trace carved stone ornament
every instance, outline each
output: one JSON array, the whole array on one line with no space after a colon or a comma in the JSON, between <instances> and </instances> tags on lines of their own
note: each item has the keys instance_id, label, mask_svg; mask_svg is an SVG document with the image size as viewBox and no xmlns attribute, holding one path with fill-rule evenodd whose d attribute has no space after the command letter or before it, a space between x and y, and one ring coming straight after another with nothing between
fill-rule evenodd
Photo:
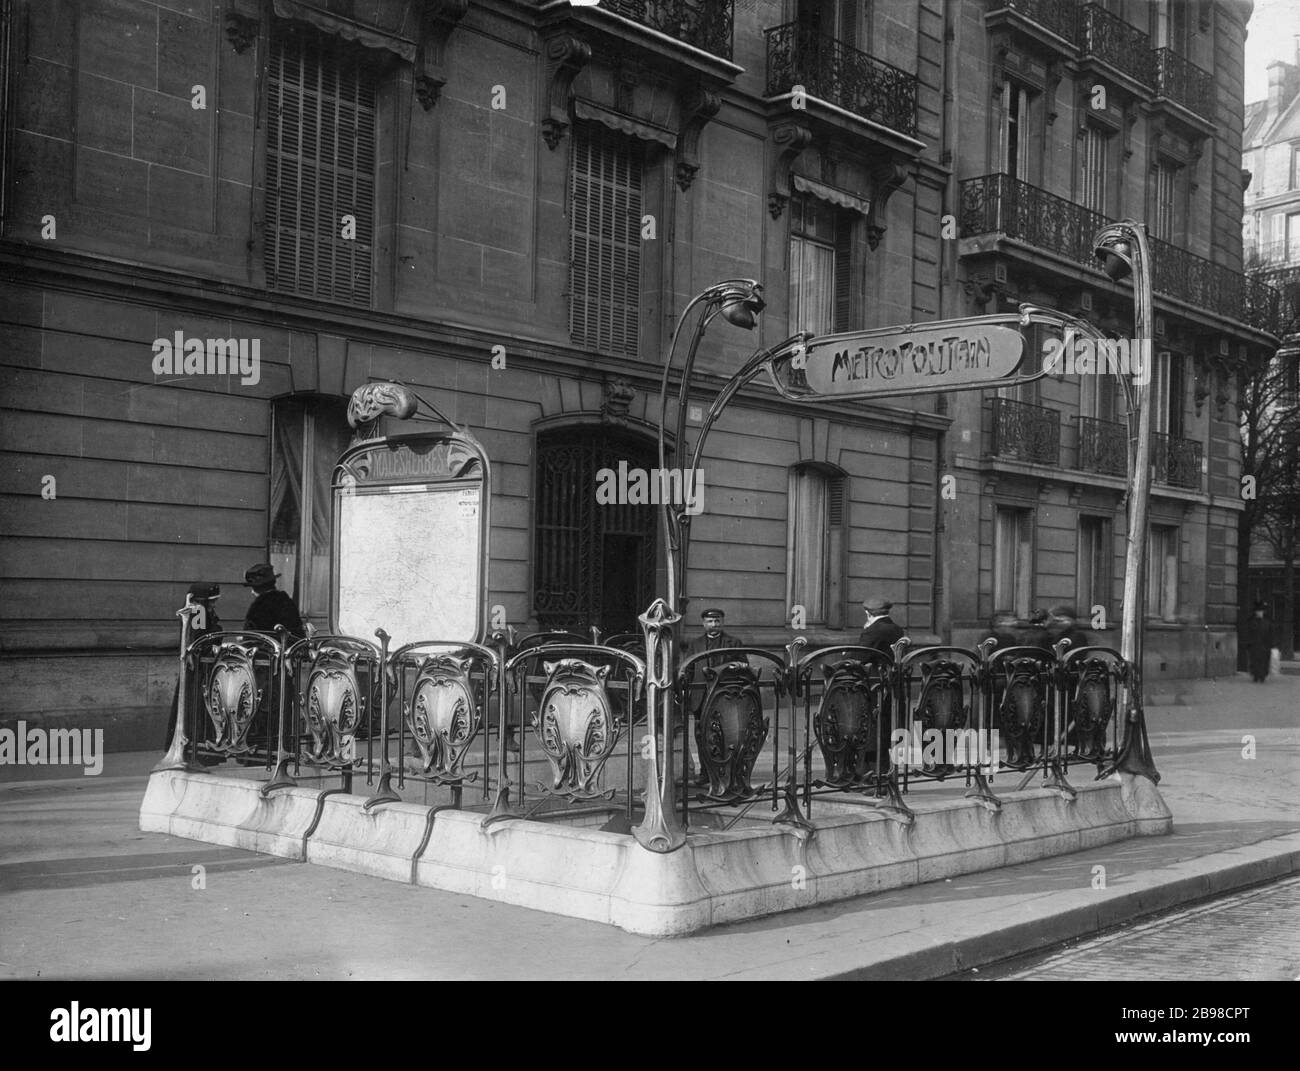
<instances>
[{"instance_id":1,"label":"carved stone ornament","mask_svg":"<svg viewBox=\"0 0 1300 1071\"><path fill-rule=\"evenodd\" d=\"M257 5L246 0L233 0L224 15L224 33L236 54L243 54L257 39L260 27Z\"/></svg>"},{"instance_id":2,"label":"carved stone ornament","mask_svg":"<svg viewBox=\"0 0 1300 1071\"><path fill-rule=\"evenodd\" d=\"M796 160L813 141L813 135L809 128L796 122L787 120L773 126L771 136L774 148L769 186L768 208L773 219L779 219L791 196L791 170Z\"/></svg>"},{"instance_id":3,"label":"carved stone ornament","mask_svg":"<svg viewBox=\"0 0 1300 1071\"><path fill-rule=\"evenodd\" d=\"M478 772L466 774L460 766L481 725L480 707L475 701L467 670L471 663L470 659L458 659L449 655L426 657L419 669L407 711L407 722L421 755L423 773L439 784L458 784L475 781Z\"/></svg>"},{"instance_id":4,"label":"carved stone ornament","mask_svg":"<svg viewBox=\"0 0 1300 1071\"><path fill-rule=\"evenodd\" d=\"M617 420L628 417L630 407L636 396L636 390L626 378L614 377L606 380L604 384L604 399L601 409L602 416L608 420Z\"/></svg>"},{"instance_id":5,"label":"carved stone ornament","mask_svg":"<svg viewBox=\"0 0 1300 1071\"><path fill-rule=\"evenodd\" d=\"M414 83L415 94L424 110L428 111L436 104L442 87L446 82L445 50L450 35L468 10L469 0L424 0Z\"/></svg>"},{"instance_id":6,"label":"carved stone ornament","mask_svg":"<svg viewBox=\"0 0 1300 1071\"><path fill-rule=\"evenodd\" d=\"M585 66L591 61L592 53L590 45L571 34L559 34L546 43L547 83L546 99L547 113L542 120L543 137L549 149L554 150L566 135L571 124L569 101L573 81Z\"/></svg>"},{"instance_id":7,"label":"carved stone ornament","mask_svg":"<svg viewBox=\"0 0 1300 1071\"><path fill-rule=\"evenodd\" d=\"M716 668L706 666L702 672L709 683L696 724L695 735L702 766L709 779L708 797L713 800L731 802L748 799L756 792L750 781L751 772L768 734L769 720L763 717L762 702L758 684L758 674L747 662L735 661Z\"/></svg>"},{"instance_id":8,"label":"carved stone ornament","mask_svg":"<svg viewBox=\"0 0 1300 1071\"><path fill-rule=\"evenodd\" d=\"M551 784L538 786L544 794L572 801L613 798L614 789L602 790L600 782L601 774L618 741L619 733L604 684L611 669L607 666L595 667L579 659L564 659L554 663L542 663L548 679L532 724L551 769Z\"/></svg>"},{"instance_id":9,"label":"carved stone ornament","mask_svg":"<svg viewBox=\"0 0 1300 1071\"><path fill-rule=\"evenodd\" d=\"M878 246L887 228L884 223L887 204L894 191L900 188L906 181L910 174L910 168L900 160L881 162L872 168L873 192L867 224L867 237L869 248L874 251Z\"/></svg>"},{"instance_id":10,"label":"carved stone ornament","mask_svg":"<svg viewBox=\"0 0 1300 1071\"><path fill-rule=\"evenodd\" d=\"M686 92L681 99L681 126L678 134L675 176L679 188L684 192L688 190L699 168L698 144L704 126L720 111L721 99L717 94L709 92L697 84Z\"/></svg>"}]
</instances>

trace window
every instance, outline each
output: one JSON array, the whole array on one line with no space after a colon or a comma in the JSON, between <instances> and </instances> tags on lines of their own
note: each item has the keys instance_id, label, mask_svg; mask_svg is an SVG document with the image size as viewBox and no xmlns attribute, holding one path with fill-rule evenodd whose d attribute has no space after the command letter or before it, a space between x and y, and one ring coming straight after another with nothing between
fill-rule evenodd
<instances>
[{"instance_id":1,"label":"window","mask_svg":"<svg viewBox=\"0 0 1300 1071\"><path fill-rule=\"evenodd\" d=\"M1077 600L1081 614L1090 617L1098 606L1109 619L1112 592L1112 580L1111 576L1112 552L1111 523L1106 517L1080 516L1079 523L1077 574Z\"/></svg>"},{"instance_id":2,"label":"window","mask_svg":"<svg viewBox=\"0 0 1300 1071\"><path fill-rule=\"evenodd\" d=\"M1175 527L1153 525L1149 530L1147 549L1146 576L1146 612L1148 616L1157 617L1165 621L1174 621L1176 617L1178 597L1179 530Z\"/></svg>"},{"instance_id":3,"label":"window","mask_svg":"<svg viewBox=\"0 0 1300 1071\"><path fill-rule=\"evenodd\" d=\"M369 307L371 299L375 193L376 77L363 48L278 22L272 37L268 66L267 161L264 263L269 288ZM344 236L344 216L355 219L355 235Z\"/></svg>"},{"instance_id":4,"label":"window","mask_svg":"<svg viewBox=\"0 0 1300 1071\"><path fill-rule=\"evenodd\" d=\"M799 0L795 20L808 32L832 38L864 51L870 51L870 36L871 4L862 0Z\"/></svg>"},{"instance_id":5,"label":"window","mask_svg":"<svg viewBox=\"0 0 1300 1071\"><path fill-rule=\"evenodd\" d=\"M791 199L790 278L790 330L827 334L851 329L851 241L854 215L804 193Z\"/></svg>"},{"instance_id":6,"label":"window","mask_svg":"<svg viewBox=\"0 0 1300 1071\"><path fill-rule=\"evenodd\" d=\"M1300 263L1300 213L1291 213L1286 216L1286 234L1285 263L1289 264Z\"/></svg>"},{"instance_id":7,"label":"window","mask_svg":"<svg viewBox=\"0 0 1300 1071\"><path fill-rule=\"evenodd\" d=\"M995 512L994 553L994 607L1014 609L1021 617L1028 617L1032 596L1032 564L1031 531L1032 514L1030 510L996 507Z\"/></svg>"},{"instance_id":8,"label":"window","mask_svg":"<svg viewBox=\"0 0 1300 1071\"><path fill-rule=\"evenodd\" d=\"M791 470L789 524L787 548L787 592L788 614L796 606L804 607L806 623L843 627L844 582L845 481L842 475L809 465L801 465Z\"/></svg>"},{"instance_id":9,"label":"window","mask_svg":"<svg viewBox=\"0 0 1300 1071\"><path fill-rule=\"evenodd\" d=\"M570 196L570 332L574 343L630 356L637 355L641 276L641 226L643 197L644 150L641 141L594 124L576 124L573 131Z\"/></svg>"},{"instance_id":10,"label":"window","mask_svg":"<svg viewBox=\"0 0 1300 1071\"><path fill-rule=\"evenodd\" d=\"M295 396L273 402L272 456L271 460L268 559L281 575L280 586L294 595L305 623L310 618L320 628L328 629L331 553L332 477L336 463L350 441L351 431L346 418L346 399Z\"/></svg>"},{"instance_id":11,"label":"window","mask_svg":"<svg viewBox=\"0 0 1300 1071\"><path fill-rule=\"evenodd\" d=\"M1008 81L1003 84L1002 103L1002 122L1000 140L1001 170L1015 180L1028 181L1030 114L1030 98L1027 90Z\"/></svg>"},{"instance_id":12,"label":"window","mask_svg":"<svg viewBox=\"0 0 1300 1071\"><path fill-rule=\"evenodd\" d=\"M1184 432L1184 412L1185 390L1184 366L1182 357L1166 350L1156 353L1152 378L1149 388L1152 392L1152 431L1180 439Z\"/></svg>"},{"instance_id":13,"label":"window","mask_svg":"<svg viewBox=\"0 0 1300 1071\"><path fill-rule=\"evenodd\" d=\"M1095 126L1089 125L1085 130L1082 151L1081 202L1086 209L1102 214L1106 213L1109 137Z\"/></svg>"},{"instance_id":14,"label":"window","mask_svg":"<svg viewBox=\"0 0 1300 1071\"><path fill-rule=\"evenodd\" d=\"M1184 56L1188 54L1190 39L1191 13L1188 9L1192 6L1190 0L1155 0L1150 5L1150 34L1153 46L1157 48L1167 47Z\"/></svg>"},{"instance_id":15,"label":"window","mask_svg":"<svg viewBox=\"0 0 1300 1071\"><path fill-rule=\"evenodd\" d=\"M1300 189L1300 145L1292 146L1290 165L1290 179L1289 184L1291 190Z\"/></svg>"},{"instance_id":16,"label":"window","mask_svg":"<svg viewBox=\"0 0 1300 1071\"><path fill-rule=\"evenodd\" d=\"M1080 376L1080 415L1086 418L1113 422L1117 420L1117 392L1116 377L1112 375L1093 374Z\"/></svg>"},{"instance_id":17,"label":"window","mask_svg":"<svg viewBox=\"0 0 1300 1071\"><path fill-rule=\"evenodd\" d=\"M1172 164L1161 162L1155 167L1153 177L1153 234L1158 239L1171 242L1174 240L1177 167Z\"/></svg>"}]
</instances>

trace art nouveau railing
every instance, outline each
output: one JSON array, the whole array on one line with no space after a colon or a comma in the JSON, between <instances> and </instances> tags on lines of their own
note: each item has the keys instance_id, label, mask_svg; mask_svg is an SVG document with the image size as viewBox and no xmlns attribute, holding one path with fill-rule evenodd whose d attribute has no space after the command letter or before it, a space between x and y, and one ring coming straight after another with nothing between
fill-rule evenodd
<instances>
[{"instance_id":1,"label":"art nouveau railing","mask_svg":"<svg viewBox=\"0 0 1300 1071\"><path fill-rule=\"evenodd\" d=\"M1153 77L1150 40L1148 35L1097 4L1088 4L1082 8L1079 43L1085 55L1093 56L1127 75L1143 85L1151 87Z\"/></svg>"},{"instance_id":2,"label":"art nouveau railing","mask_svg":"<svg viewBox=\"0 0 1300 1071\"><path fill-rule=\"evenodd\" d=\"M917 77L833 38L817 34L795 22L767 29L767 97L789 93L797 85L801 85L806 93L910 137L916 133Z\"/></svg>"},{"instance_id":3,"label":"art nouveau railing","mask_svg":"<svg viewBox=\"0 0 1300 1071\"><path fill-rule=\"evenodd\" d=\"M598 6L727 60L732 59L733 25L733 0L600 0Z\"/></svg>"},{"instance_id":4,"label":"art nouveau railing","mask_svg":"<svg viewBox=\"0 0 1300 1071\"><path fill-rule=\"evenodd\" d=\"M641 730L647 699L645 662L628 651L592 644L544 644L512 654L500 635L495 648L470 643L427 641L389 650L386 636L377 644L354 637L320 636L300 641L262 633L222 633L202 637L189 647L185 685L194 704L185 722L187 766L197 769L199 759L251 762L275 771L261 789L266 796L314 770L317 778L340 777L345 792L360 774L373 789L366 808L400 800L409 781L446 794L450 807L481 811L485 829L505 820L605 818L605 828L627 831L645 809L645 760L666 743ZM902 798L916 783L954 781L987 806L999 806L990 783L997 774L1016 773L1022 786L1037 776L1063 792L1073 792L1065 778L1070 765L1088 764L1101 776L1116 767L1152 773L1136 680L1117 653L1103 648L995 648L913 647L903 640L889 653L849 645L811 651L798 637L781 654L754 647L706 653L682 660L672 681L676 718L694 745L682 755L681 791L674 801L683 823L726 829L766 801L773 820L806 837L813 798L840 793L868 797L899 818L911 815ZM698 756L700 777L692 776L690 752Z\"/></svg>"},{"instance_id":5,"label":"art nouveau railing","mask_svg":"<svg viewBox=\"0 0 1300 1071\"><path fill-rule=\"evenodd\" d=\"M1201 490L1202 462L1202 443L1175 437L1160 433L1152 433L1152 460L1156 481L1175 487L1197 491Z\"/></svg>"},{"instance_id":6,"label":"art nouveau railing","mask_svg":"<svg viewBox=\"0 0 1300 1071\"><path fill-rule=\"evenodd\" d=\"M1154 64L1156 93L1184 106L1199 116L1208 120L1213 119L1215 97L1213 76L1170 48L1159 48L1151 51Z\"/></svg>"},{"instance_id":7,"label":"art nouveau railing","mask_svg":"<svg viewBox=\"0 0 1300 1071\"><path fill-rule=\"evenodd\" d=\"M991 8L1009 8L1021 13L1024 17L1076 45L1078 40L1080 8L1076 0L992 0Z\"/></svg>"},{"instance_id":8,"label":"art nouveau railing","mask_svg":"<svg viewBox=\"0 0 1300 1071\"><path fill-rule=\"evenodd\" d=\"M1121 477L1127 476L1128 434L1127 427L1121 423L1090 418L1078 417L1078 470Z\"/></svg>"},{"instance_id":9,"label":"art nouveau railing","mask_svg":"<svg viewBox=\"0 0 1300 1071\"><path fill-rule=\"evenodd\" d=\"M1050 465L1060 464L1060 414L1058 410L1002 398L993 398L993 452L996 456Z\"/></svg>"},{"instance_id":10,"label":"art nouveau railing","mask_svg":"<svg viewBox=\"0 0 1300 1071\"><path fill-rule=\"evenodd\" d=\"M963 237L996 233L1063 256L1100 274L1091 241L1099 230L1114 221L1108 217L1002 173L962 180L960 200L960 229ZM1153 285L1155 292L1266 331L1277 333L1281 308L1279 291L1265 282L1207 260L1160 240L1151 238Z\"/></svg>"}]
</instances>

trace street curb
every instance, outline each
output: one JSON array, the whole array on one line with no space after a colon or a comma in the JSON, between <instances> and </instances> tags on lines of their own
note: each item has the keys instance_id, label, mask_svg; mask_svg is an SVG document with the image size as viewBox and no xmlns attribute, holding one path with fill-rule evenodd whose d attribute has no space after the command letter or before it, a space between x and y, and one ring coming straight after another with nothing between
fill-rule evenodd
<instances>
[{"instance_id":1,"label":"street curb","mask_svg":"<svg viewBox=\"0 0 1300 1071\"><path fill-rule=\"evenodd\" d=\"M1072 939L1092 936L1126 922L1300 873L1300 834L1290 834L1243 847L1181 862L1157 874L1135 875L1136 888L1105 897L1102 903L1071 905L1042 918L949 941L891 957L858 967L817 976L822 980L932 980L1042 950ZM1178 877L1164 877L1171 871L1186 869L1194 872ZM1080 892L1067 894L1072 898L1091 894Z\"/></svg>"}]
</instances>

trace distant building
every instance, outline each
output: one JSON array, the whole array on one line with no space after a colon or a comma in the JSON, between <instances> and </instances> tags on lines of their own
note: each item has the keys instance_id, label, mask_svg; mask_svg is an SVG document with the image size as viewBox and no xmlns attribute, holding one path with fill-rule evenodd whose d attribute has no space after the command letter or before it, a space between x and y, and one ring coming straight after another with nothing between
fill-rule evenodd
<instances>
[{"instance_id":1,"label":"distant building","mask_svg":"<svg viewBox=\"0 0 1300 1071\"><path fill-rule=\"evenodd\" d=\"M1247 105L1243 144L1243 167L1252 174L1244 203L1243 238L1246 265L1251 277L1274 287L1283 294L1279 331L1287 334L1272 360L1281 385L1276 404L1292 407L1300 403L1300 64L1277 61L1268 67L1268 97ZM1258 534L1251 542L1248 592L1243 593L1242 604L1246 609L1258 599L1268 604L1272 618L1281 625L1284 620L1285 567L1272 543ZM1293 604L1300 599L1300 583L1292 578ZM1300 622L1293 618L1294 640L1300 640Z\"/></svg>"},{"instance_id":2,"label":"distant building","mask_svg":"<svg viewBox=\"0 0 1300 1071\"><path fill-rule=\"evenodd\" d=\"M197 0L7 4L0 306L6 497L0 612L0 719L105 720L108 749L156 745L175 675L176 611L191 580L223 583L222 620L241 622L243 568L269 557L311 621L328 624L331 465L350 435L343 414L350 391L371 379L404 379L477 432L493 455L490 599L516 628L629 628L657 589L663 554L650 508L594 509L595 472L621 461L650 469L658 378L677 315L695 293L725 277L760 278L769 307L752 335L717 321L700 352L701 403L755 350L803 329L822 334L994 312L1031 300L1090 317L1122 337L1132 331L1131 292L1096 269L1089 238L1109 218L1144 216L1156 237L1158 443L1149 589L1148 679L1232 670L1236 593L1232 568L1239 467L1232 369L1250 353L1274 349L1272 291L1241 274L1241 63L1248 4L970 0L607 0L593 8L557 0ZM856 637L863 597L886 596L913 637L974 641L993 610L1070 603L1106 614L1097 639L1117 643L1123 538L1123 399L1112 379L876 403L797 405L756 384L719 421L704 466L705 511L694 520L689 595L726 610L728 628L752 642L783 643L799 606L813 638ZM204 363L154 366L158 345L199 340ZM206 363L257 341L258 373Z\"/></svg>"}]
</instances>

